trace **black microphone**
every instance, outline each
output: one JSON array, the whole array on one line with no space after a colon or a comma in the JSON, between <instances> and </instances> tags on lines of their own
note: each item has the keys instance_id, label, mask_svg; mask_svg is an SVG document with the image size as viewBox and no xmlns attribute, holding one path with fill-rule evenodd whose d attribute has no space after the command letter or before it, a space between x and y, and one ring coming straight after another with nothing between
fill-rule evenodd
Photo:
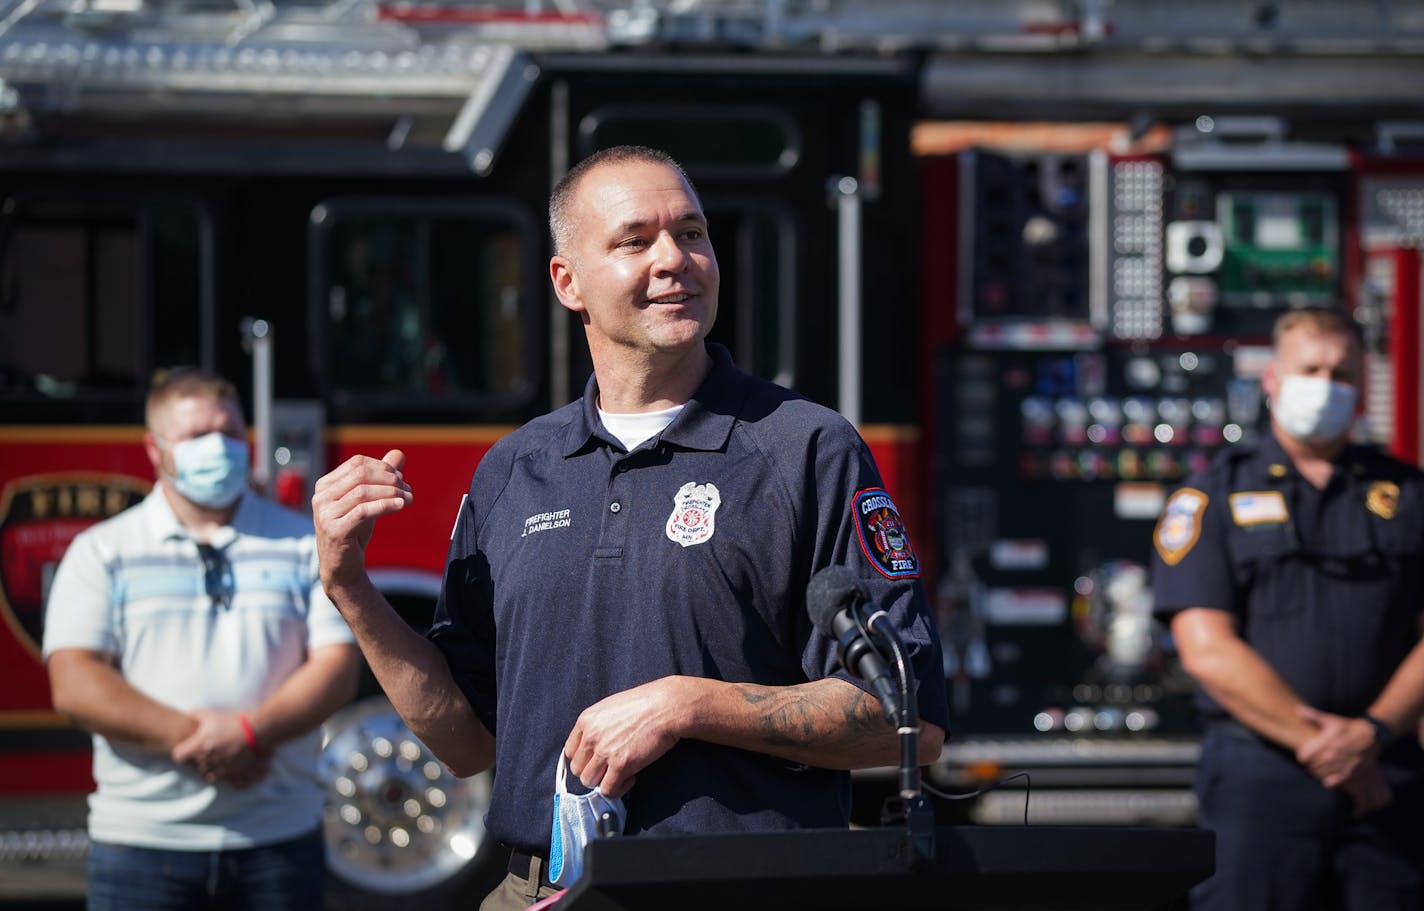
<instances>
[{"instance_id":1,"label":"black microphone","mask_svg":"<svg viewBox=\"0 0 1424 911\"><path fill-rule=\"evenodd\" d=\"M869 629L862 612L868 597L855 574L845 566L834 565L823 568L813 575L808 583L807 598L810 615L816 629L838 643L838 655L843 666L855 676L868 682L882 704L886 717L894 724L899 724L900 702L895 680L885 662L867 636L862 635L862 627Z\"/></svg>"}]
</instances>

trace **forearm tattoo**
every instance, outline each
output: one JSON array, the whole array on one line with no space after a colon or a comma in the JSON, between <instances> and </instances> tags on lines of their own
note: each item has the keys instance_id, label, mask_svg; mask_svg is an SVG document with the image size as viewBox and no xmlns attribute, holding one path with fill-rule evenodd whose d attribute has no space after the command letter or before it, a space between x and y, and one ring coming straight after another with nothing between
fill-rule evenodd
<instances>
[{"instance_id":1,"label":"forearm tattoo","mask_svg":"<svg viewBox=\"0 0 1424 911\"><path fill-rule=\"evenodd\" d=\"M791 747L816 745L852 747L873 741L882 741L891 730L882 713L878 701L859 689L848 689L847 693L831 692L811 686L770 687L742 684L736 688L748 704L758 709L761 734L768 746Z\"/></svg>"}]
</instances>

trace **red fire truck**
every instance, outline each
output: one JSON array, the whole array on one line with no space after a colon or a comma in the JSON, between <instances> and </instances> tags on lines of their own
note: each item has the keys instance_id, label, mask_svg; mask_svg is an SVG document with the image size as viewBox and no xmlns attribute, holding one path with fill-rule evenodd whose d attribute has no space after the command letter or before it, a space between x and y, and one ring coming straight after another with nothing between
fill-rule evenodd
<instances>
[{"instance_id":1,"label":"red fire truck","mask_svg":"<svg viewBox=\"0 0 1424 911\"><path fill-rule=\"evenodd\" d=\"M715 334L746 368L838 408L862 428L917 542L944 639L955 736L927 781L969 795L1015 771L1033 772L1032 821L1189 825L1196 742L1189 690L1143 588L1151 524L1170 486L1216 452L1261 432L1260 376L1270 320L1285 307L1321 302L1350 307L1371 333L1369 437L1419 458L1419 243L1424 234L1423 104L1417 96L1424 27L1386 4L1321 3L1287 17L1272 4L1209 3L1189 15L1153 5L1006 3L499 2L422 5L25 0L0 17L0 640L0 896L80 891L90 741L51 709L38 651L48 580L77 531L138 501L153 481L139 446L143 392L155 367L199 363L238 380L252 411L256 482L301 508L316 477L352 454L405 450L416 503L380 525L370 553L378 582L413 626L428 624L453 513L485 448L516 425L577 395L590 369L579 329L548 291L543 200L570 163L600 147L633 141L666 148L685 164L703 197L724 278ZM458 896L502 869L481 825L488 777L454 781L402 727L369 679L361 699L327 724L328 856L338 905L353 908ZM939 810L943 816L996 824L1024 818L1025 794L1003 788ZM888 776L860 775L856 795L873 816Z\"/></svg>"}]
</instances>

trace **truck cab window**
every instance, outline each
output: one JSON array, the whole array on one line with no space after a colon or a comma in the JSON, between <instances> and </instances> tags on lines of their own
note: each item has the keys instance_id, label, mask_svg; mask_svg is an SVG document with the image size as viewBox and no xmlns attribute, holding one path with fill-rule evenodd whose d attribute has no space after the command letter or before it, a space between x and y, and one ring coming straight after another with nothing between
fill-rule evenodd
<instances>
[{"instance_id":1,"label":"truck cab window","mask_svg":"<svg viewBox=\"0 0 1424 911\"><path fill-rule=\"evenodd\" d=\"M796 240L792 217L780 207L734 199L730 204L708 206L709 231L715 243L721 275L721 287L718 314L710 339L726 345L744 370L793 388L796 384L796 292L794 275Z\"/></svg>"},{"instance_id":2,"label":"truck cab window","mask_svg":"<svg viewBox=\"0 0 1424 911\"><path fill-rule=\"evenodd\" d=\"M334 403L407 408L413 402L431 405L522 400L532 392L535 372L531 350L535 320L527 292L531 234L518 222L495 213L402 201L398 204L353 202L323 204L313 216L314 286L324 378Z\"/></svg>"},{"instance_id":3,"label":"truck cab window","mask_svg":"<svg viewBox=\"0 0 1424 911\"><path fill-rule=\"evenodd\" d=\"M201 249L202 217L197 207L174 201L78 199L18 196L7 199L0 214L0 395L13 399L58 399L140 395L155 364L198 363L201 356L201 270L207 267Z\"/></svg>"}]
</instances>

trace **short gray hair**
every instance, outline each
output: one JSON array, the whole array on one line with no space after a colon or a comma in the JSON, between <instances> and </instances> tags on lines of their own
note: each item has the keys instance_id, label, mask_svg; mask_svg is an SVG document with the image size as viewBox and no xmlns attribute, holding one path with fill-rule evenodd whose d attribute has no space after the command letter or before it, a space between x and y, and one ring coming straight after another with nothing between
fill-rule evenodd
<instances>
[{"instance_id":1,"label":"short gray hair","mask_svg":"<svg viewBox=\"0 0 1424 911\"><path fill-rule=\"evenodd\" d=\"M682 166L666 152L649 147L637 145L620 145L598 151L577 163L558 182L551 194L549 202L549 229L555 255L565 255L570 243L572 229L570 208L578 186L587 174L601 166L637 162L666 165L676 171L692 191L695 200L697 192Z\"/></svg>"}]
</instances>

